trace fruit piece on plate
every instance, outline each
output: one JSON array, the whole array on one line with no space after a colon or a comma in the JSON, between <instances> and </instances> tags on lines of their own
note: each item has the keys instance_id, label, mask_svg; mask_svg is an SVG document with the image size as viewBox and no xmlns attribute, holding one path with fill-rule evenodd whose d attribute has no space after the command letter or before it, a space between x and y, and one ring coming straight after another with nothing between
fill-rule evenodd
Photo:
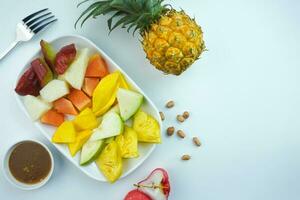
<instances>
[{"instance_id":1,"label":"fruit piece on plate","mask_svg":"<svg viewBox=\"0 0 300 200\"><path fill-rule=\"evenodd\" d=\"M55 62L56 52L50 43L46 42L45 40L41 40L40 42L41 50L45 60L48 65L52 70L54 72L55 72L54 65L55 67Z\"/></svg>"},{"instance_id":2,"label":"fruit piece on plate","mask_svg":"<svg viewBox=\"0 0 300 200\"><path fill-rule=\"evenodd\" d=\"M107 113L112 112L116 113L120 115L120 112L119 105L117 104L115 105L108 111L107 112Z\"/></svg>"},{"instance_id":3,"label":"fruit piece on plate","mask_svg":"<svg viewBox=\"0 0 300 200\"><path fill-rule=\"evenodd\" d=\"M75 89L72 89L70 93L67 97L79 111L80 111L86 108L87 107L91 106L91 100L83 91Z\"/></svg>"},{"instance_id":4,"label":"fruit piece on plate","mask_svg":"<svg viewBox=\"0 0 300 200\"><path fill-rule=\"evenodd\" d=\"M120 110L120 114L123 121L125 121L127 120L136 113L142 104L143 100L143 95L139 94L139 93L124 89L120 88L119 88L117 92L117 98Z\"/></svg>"},{"instance_id":5,"label":"fruit piece on plate","mask_svg":"<svg viewBox=\"0 0 300 200\"><path fill-rule=\"evenodd\" d=\"M84 82L82 89L87 95L91 97L93 93L93 92L98 84L99 83L99 79L97 78L86 78L85 77Z\"/></svg>"},{"instance_id":6,"label":"fruit piece on plate","mask_svg":"<svg viewBox=\"0 0 300 200\"><path fill-rule=\"evenodd\" d=\"M70 66L70 65L74 60L76 56L76 49L74 44L70 44L61 48L59 52L56 54L55 61L55 72L60 75L65 73L66 71Z\"/></svg>"},{"instance_id":7,"label":"fruit piece on plate","mask_svg":"<svg viewBox=\"0 0 300 200\"><path fill-rule=\"evenodd\" d=\"M101 123L99 127L93 130L93 133L91 137L91 141L93 141L107 138L121 134L123 131L124 124L123 123L119 115L113 112L111 112L104 115Z\"/></svg>"},{"instance_id":8,"label":"fruit piece on plate","mask_svg":"<svg viewBox=\"0 0 300 200\"><path fill-rule=\"evenodd\" d=\"M23 74L19 79L16 87L15 90L16 93L23 96L28 95L38 96L41 89L42 88L40 84L39 80L36 75L32 67L29 67Z\"/></svg>"},{"instance_id":9,"label":"fruit piece on plate","mask_svg":"<svg viewBox=\"0 0 300 200\"><path fill-rule=\"evenodd\" d=\"M26 95L23 99L25 107L30 116L32 120L36 120L38 119L49 110L51 109L51 104L48 103L37 97L30 95Z\"/></svg>"},{"instance_id":10,"label":"fruit piece on plate","mask_svg":"<svg viewBox=\"0 0 300 200\"><path fill-rule=\"evenodd\" d=\"M78 132L76 137L75 142L71 143L68 144L68 146L71 156L75 156L77 152L81 149L83 145L89 138L92 132L91 130L86 130L84 131Z\"/></svg>"},{"instance_id":11,"label":"fruit piece on plate","mask_svg":"<svg viewBox=\"0 0 300 200\"><path fill-rule=\"evenodd\" d=\"M126 89L129 90L130 88L129 84L128 84L123 75L120 71L118 71L120 74L120 88Z\"/></svg>"},{"instance_id":12,"label":"fruit piece on plate","mask_svg":"<svg viewBox=\"0 0 300 200\"><path fill-rule=\"evenodd\" d=\"M161 142L160 129L158 122L151 116L146 113L142 111L138 111L135 115L133 119L133 129L137 132L138 136L138 141L143 142L155 143L159 143Z\"/></svg>"},{"instance_id":13,"label":"fruit piece on plate","mask_svg":"<svg viewBox=\"0 0 300 200\"><path fill-rule=\"evenodd\" d=\"M102 79L101 80L95 89L93 93L93 99L92 97L93 103L93 107L92 109L96 116L99 116L105 113L112 106L115 101L116 97L116 93L120 83L119 81L120 75L117 71L113 73L108 75Z\"/></svg>"},{"instance_id":14,"label":"fruit piece on plate","mask_svg":"<svg viewBox=\"0 0 300 200\"><path fill-rule=\"evenodd\" d=\"M98 54L95 54L91 56L89 60L87 69L85 75L87 77L97 77L102 78L107 75L109 74L107 67L107 65L104 59Z\"/></svg>"},{"instance_id":15,"label":"fruit piece on plate","mask_svg":"<svg viewBox=\"0 0 300 200\"><path fill-rule=\"evenodd\" d=\"M42 122L42 123L58 127L59 126L64 122L64 114L58 112L54 109L52 109L48 111L41 117L40 121Z\"/></svg>"},{"instance_id":16,"label":"fruit piece on plate","mask_svg":"<svg viewBox=\"0 0 300 200\"><path fill-rule=\"evenodd\" d=\"M89 50L86 48L85 48L80 51L79 51L77 56L70 66L69 67L65 72L66 73L62 74L60 78L61 78L67 81L72 87L77 89L80 90L83 84L85 74L88 63L88 56Z\"/></svg>"},{"instance_id":17,"label":"fruit piece on plate","mask_svg":"<svg viewBox=\"0 0 300 200\"><path fill-rule=\"evenodd\" d=\"M85 130L89 129L91 130L97 127L98 127L99 123L96 117L90 108L86 108L78 115L74 118L73 122L76 129L77 130Z\"/></svg>"},{"instance_id":18,"label":"fruit piece on plate","mask_svg":"<svg viewBox=\"0 0 300 200\"><path fill-rule=\"evenodd\" d=\"M69 92L69 88L66 82L61 80L59 80L55 79L51 81L41 89L40 94L43 99L48 102L52 102L68 94Z\"/></svg>"},{"instance_id":19,"label":"fruit piece on plate","mask_svg":"<svg viewBox=\"0 0 300 200\"><path fill-rule=\"evenodd\" d=\"M109 182L113 183L114 182L121 176L122 172L122 159L121 155L120 150L117 143L114 141L110 142L112 143L107 144L105 148L102 151L99 157L97 158L96 163L98 167L103 174Z\"/></svg>"},{"instance_id":20,"label":"fruit piece on plate","mask_svg":"<svg viewBox=\"0 0 300 200\"><path fill-rule=\"evenodd\" d=\"M45 61L40 58L37 58L31 62L31 66L37 77L39 81L41 86L43 87L44 86L53 79L53 74L51 70Z\"/></svg>"},{"instance_id":21,"label":"fruit piece on plate","mask_svg":"<svg viewBox=\"0 0 300 200\"><path fill-rule=\"evenodd\" d=\"M81 165L85 165L93 161L98 157L102 150L105 145L105 144L103 140L92 141L88 140L83 146L81 151L80 164Z\"/></svg>"},{"instance_id":22,"label":"fruit piece on plate","mask_svg":"<svg viewBox=\"0 0 300 200\"><path fill-rule=\"evenodd\" d=\"M118 135L115 140L118 144L120 148L122 158L134 158L139 156L138 151L138 146L137 133L131 128L127 126L125 126L123 134Z\"/></svg>"},{"instance_id":23,"label":"fruit piece on plate","mask_svg":"<svg viewBox=\"0 0 300 200\"><path fill-rule=\"evenodd\" d=\"M158 169L153 170L149 176L144 180L140 182L136 185L138 190L144 193L150 197L151 199L160 200L167 200L170 192L170 186L168 174L165 170L161 168L156 168Z\"/></svg>"},{"instance_id":24,"label":"fruit piece on plate","mask_svg":"<svg viewBox=\"0 0 300 200\"><path fill-rule=\"evenodd\" d=\"M78 113L76 109L70 100L69 100L65 98L61 98L53 102L54 109L58 111L60 113L73 115L77 115Z\"/></svg>"},{"instance_id":25,"label":"fruit piece on plate","mask_svg":"<svg viewBox=\"0 0 300 200\"><path fill-rule=\"evenodd\" d=\"M130 191L126 196L124 199L125 200L152 200L151 198L144 193L140 191L137 189Z\"/></svg>"},{"instance_id":26,"label":"fruit piece on plate","mask_svg":"<svg viewBox=\"0 0 300 200\"><path fill-rule=\"evenodd\" d=\"M106 138L104 141L105 144L108 144L115 140L115 139L114 135L113 137Z\"/></svg>"},{"instance_id":27,"label":"fruit piece on plate","mask_svg":"<svg viewBox=\"0 0 300 200\"><path fill-rule=\"evenodd\" d=\"M74 126L72 122L70 121L65 121L58 127L52 138L52 142L57 143L71 143L75 142L76 138L76 134Z\"/></svg>"}]
</instances>

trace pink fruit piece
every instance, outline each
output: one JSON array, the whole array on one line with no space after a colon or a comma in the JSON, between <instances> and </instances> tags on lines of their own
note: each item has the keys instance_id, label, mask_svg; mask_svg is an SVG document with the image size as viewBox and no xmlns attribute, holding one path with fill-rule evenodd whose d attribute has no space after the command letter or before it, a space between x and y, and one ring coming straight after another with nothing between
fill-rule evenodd
<instances>
[{"instance_id":1,"label":"pink fruit piece","mask_svg":"<svg viewBox=\"0 0 300 200\"><path fill-rule=\"evenodd\" d=\"M20 78L15 89L16 93L23 96L28 95L38 96L41 89L42 88L40 84L39 80L36 75L32 67L29 67L23 74Z\"/></svg>"},{"instance_id":2,"label":"pink fruit piece","mask_svg":"<svg viewBox=\"0 0 300 200\"><path fill-rule=\"evenodd\" d=\"M169 179L167 171L161 168L156 168L158 169L153 170L149 176L144 180L136 184L138 190L144 193L154 200L167 200L170 192L170 186Z\"/></svg>"},{"instance_id":3,"label":"pink fruit piece","mask_svg":"<svg viewBox=\"0 0 300 200\"><path fill-rule=\"evenodd\" d=\"M74 44L69 44L60 49L60 50L57 54L55 60L55 70L57 74L63 74L68 68L71 63L72 63L76 56L76 49Z\"/></svg>"},{"instance_id":4,"label":"pink fruit piece","mask_svg":"<svg viewBox=\"0 0 300 200\"><path fill-rule=\"evenodd\" d=\"M137 189L130 191L126 196L124 199L125 200L152 200L151 198L142 192Z\"/></svg>"},{"instance_id":5,"label":"pink fruit piece","mask_svg":"<svg viewBox=\"0 0 300 200\"><path fill-rule=\"evenodd\" d=\"M45 86L47 83L53 79L53 75L51 70L48 66L47 64L43 59L37 58L31 62L31 67L35 73L39 81L41 86Z\"/></svg>"}]
</instances>

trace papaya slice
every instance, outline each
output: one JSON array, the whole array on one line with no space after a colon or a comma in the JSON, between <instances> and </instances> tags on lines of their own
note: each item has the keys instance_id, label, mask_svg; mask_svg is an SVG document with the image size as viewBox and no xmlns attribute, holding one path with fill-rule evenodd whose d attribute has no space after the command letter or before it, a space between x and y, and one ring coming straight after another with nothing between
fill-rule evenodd
<instances>
[{"instance_id":1,"label":"papaya slice","mask_svg":"<svg viewBox=\"0 0 300 200\"><path fill-rule=\"evenodd\" d=\"M109 74L106 62L105 61L99 54L95 54L90 57L89 62L85 75L87 77L97 77L102 78Z\"/></svg>"},{"instance_id":2,"label":"papaya slice","mask_svg":"<svg viewBox=\"0 0 300 200\"><path fill-rule=\"evenodd\" d=\"M58 127L59 126L64 122L64 114L58 112L54 109L52 109L50 110L43 115L40 120L42 123Z\"/></svg>"},{"instance_id":3,"label":"papaya slice","mask_svg":"<svg viewBox=\"0 0 300 200\"><path fill-rule=\"evenodd\" d=\"M78 112L74 106L71 101L65 98L61 98L53 102L54 109L58 111L60 113L73 115L77 115L78 113Z\"/></svg>"},{"instance_id":4,"label":"papaya slice","mask_svg":"<svg viewBox=\"0 0 300 200\"><path fill-rule=\"evenodd\" d=\"M99 83L99 79L97 78L85 78L84 81L83 87L82 89L87 95L91 97L92 96L93 92L98 84Z\"/></svg>"},{"instance_id":5,"label":"papaya slice","mask_svg":"<svg viewBox=\"0 0 300 200\"><path fill-rule=\"evenodd\" d=\"M87 107L91 106L91 100L83 91L75 89L72 89L70 93L67 96L67 97L79 111L81 111Z\"/></svg>"}]
</instances>

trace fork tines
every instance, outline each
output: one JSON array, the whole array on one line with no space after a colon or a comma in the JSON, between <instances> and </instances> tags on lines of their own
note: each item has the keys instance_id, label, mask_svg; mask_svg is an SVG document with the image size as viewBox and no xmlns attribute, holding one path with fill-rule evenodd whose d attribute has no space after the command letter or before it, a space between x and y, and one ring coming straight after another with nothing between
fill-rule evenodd
<instances>
[{"instance_id":1,"label":"fork tines","mask_svg":"<svg viewBox=\"0 0 300 200\"><path fill-rule=\"evenodd\" d=\"M25 25L33 32L36 34L47 26L56 21L58 21L57 20L53 14L52 16L52 13L48 11L48 8L46 8L29 15L22 20Z\"/></svg>"}]
</instances>

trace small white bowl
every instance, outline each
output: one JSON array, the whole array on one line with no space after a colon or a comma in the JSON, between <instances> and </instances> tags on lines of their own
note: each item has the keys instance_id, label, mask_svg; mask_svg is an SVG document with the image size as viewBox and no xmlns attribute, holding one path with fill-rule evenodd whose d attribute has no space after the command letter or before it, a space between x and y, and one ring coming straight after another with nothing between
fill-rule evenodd
<instances>
[{"instance_id":1,"label":"small white bowl","mask_svg":"<svg viewBox=\"0 0 300 200\"><path fill-rule=\"evenodd\" d=\"M31 190L39 188L46 184L47 182L50 178L53 172L54 168L54 162L52 154L48 147L42 143L36 140L30 139L26 140L22 140L17 142L7 149L7 150L4 156L3 163L3 169L5 176L8 181L9 182L16 187L23 190ZM9 167L9 158L12 152L17 145L25 141L29 141L37 143L41 145L46 149L49 154L51 161L51 168L47 176L40 182L33 184L29 184L23 183L17 180L11 173Z\"/></svg>"}]
</instances>

